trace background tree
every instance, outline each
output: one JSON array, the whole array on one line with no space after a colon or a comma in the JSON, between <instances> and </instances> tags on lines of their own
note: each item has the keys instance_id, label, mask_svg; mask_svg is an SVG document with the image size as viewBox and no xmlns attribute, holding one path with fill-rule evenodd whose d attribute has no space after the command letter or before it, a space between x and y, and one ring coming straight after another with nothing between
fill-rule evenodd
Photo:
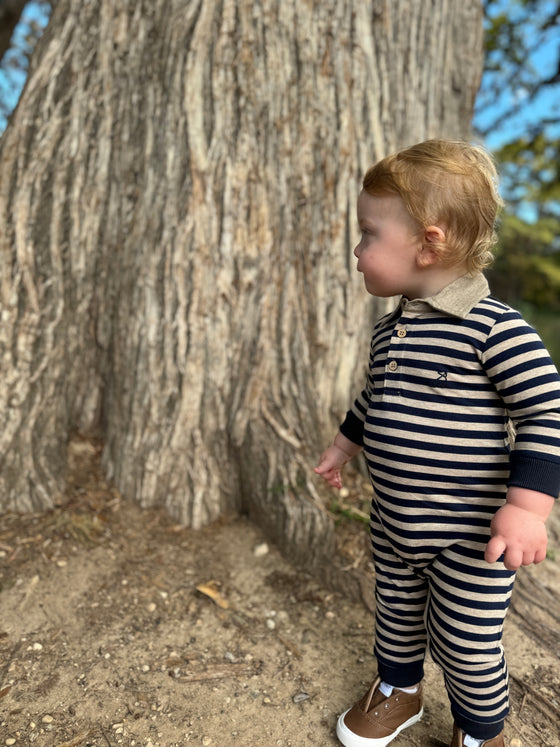
<instances>
[{"instance_id":1,"label":"background tree","mask_svg":"<svg viewBox=\"0 0 560 747\"><path fill-rule=\"evenodd\" d=\"M374 310L354 267L355 202L362 173L373 161L400 146L432 136L467 136L482 63L481 7L477 0L418 3L413 0L274 1L60 0L34 54L25 90L0 144L1 291L0 364L0 498L5 509L38 510L51 507L62 484L67 440L74 431L99 434L104 440L104 466L120 491L145 506L162 503L182 523L198 527L232 510L250 513L296 560L310 564L330 556L333 547L332 524L315 489L311 467L349 403L350 393L362 378Z\"/></svg>"},{"instance_id":2,"label":"background tree","mask_svg":"<svg viewBox=\"0 0 560 747\"><path fill-rule=\"evenodd\" d=\"M525 314L536 324L559 365L560 357L558 310L560 306L560 123L560 3L556 0L512 0L506 4L501 0L486 0L485 5L486 50L484 75L476 106L475 122L479 131L493 148L500 168L503 192L506 202L497 260L489 275L492 288L498 295L516 306L522 306Z\"/></svg>"}]
</instances>

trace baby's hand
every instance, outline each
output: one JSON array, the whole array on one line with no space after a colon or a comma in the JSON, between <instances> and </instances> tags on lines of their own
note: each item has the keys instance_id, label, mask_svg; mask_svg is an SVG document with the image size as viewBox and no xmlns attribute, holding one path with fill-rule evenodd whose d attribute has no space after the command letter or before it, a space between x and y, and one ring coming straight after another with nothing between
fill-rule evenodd
<instances>
[{"instance_id":1,"label":"baby's hand","mask_svg":"<svg viewBox=\"0 0 560 747\"><path fill-rule=\"evenodd\" d=\"M332 445L324 451L320 458L318 466L314 468L314 471L329 483L333 487L339 489L342 487L341 468L349 459L349 455L336 446Z\"/></svg>"},{"instance_id":2,"label":"baby's hand","mask_svg":"<svg viewBox=\"0 0 560 747\"><path fill-rule=\"evenodd\" d=\"M492 537L487 546L484 558L490 563L495 562L504 553L504 565L509 570L516 570L522 565L528 565L541 562L546 558L547 535L544 521L531 512L510 504L505 504L495 515L491 525Z\"/></svg>"},{"instance_id":3,"label":"baby's hand","mask_svg":"<svg viewBox=\"0 0 560 747\"><path fill-rule=\"evenodd\" d=\"M547 538L545 523L555 499L548 495L520 488L509 488L507 502L497 511L491 523L491 538L486 547L485 560L490 563L496 562L500 556L504 553L504 565L509 570L517 570L520 566L543 562L546 556Z\"/></svg>"},{"instance_id":4,"label":"baby's hand","mask_svg":"<svg viewBox=\"0 0 560 747\"><path fill-rule=\"evenodd\" d=\"M336 436L332 445L324 451L320 458L318 466L313 470L322 477L333 487L339 489L342 487L341 470L342 466L347 463L350 459L361 451L362 447L351 441L339 431Z\"/></svg>"}]
</instances>

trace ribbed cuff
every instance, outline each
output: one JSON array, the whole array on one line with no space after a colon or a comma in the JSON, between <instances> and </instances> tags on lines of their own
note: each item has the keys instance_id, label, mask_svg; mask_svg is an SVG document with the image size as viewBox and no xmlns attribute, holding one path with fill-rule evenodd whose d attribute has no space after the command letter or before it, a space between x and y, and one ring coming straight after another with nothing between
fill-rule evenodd
<instances>
[{"instance_id":1,"label":"ribbed cuff","mask_svg":"<svg viewBox=\"0 0 560 747\"><path fill-rule=\"evenodd\" d=\"M345 419L339 429L344 436L354 443L360 446L363 446L363 436L364 424L350 409L346 415Z\"/></svg>"},{"instance_id":2,"label":"ribbed cuff","mask_svg":"<svg viewBox=\"0 0 560 747\"><path fill-rule=\"evenodd\" d=\"M512 451L510 461L510 474L507 487L518 487L536 491L558 498L560 491L560 463L550 461L536 457L532 454Z\"/></svg>"},{"instance_id":3,"label":"ribbed cuff","mask_svg":"<svg viewBox=\"0 0 560 747\"><path fill-rule=\"evenodd\" d=\"M489 740L497 736L503 731L504 727L505 719L496 722L482 723L478 721L474 721L459 713L452 705L451 709L454 720L458 727L465 733L476 739Z\"/></svg>"},{"instance_id":4,"label":"ribbed cuff","mask_svg":"<svg viewBox=\"0 0 560 747\"><path fill-rule=\"evenodd\" d=\"M424 670L423 661L420 661L396 665L382 660L376 652L378 668L378 674L381 678L381 680L395 687L412 687L420 682L424 676Z\"/></svg>"}]
</instances>

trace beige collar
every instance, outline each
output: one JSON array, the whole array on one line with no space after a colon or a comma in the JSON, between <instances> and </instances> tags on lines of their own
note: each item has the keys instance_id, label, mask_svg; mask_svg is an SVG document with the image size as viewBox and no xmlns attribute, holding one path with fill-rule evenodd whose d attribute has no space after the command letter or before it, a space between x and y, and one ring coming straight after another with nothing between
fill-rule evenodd
<instances>
[{"instance_id":1,"label":"beige collar","mask_svg":"<svg viewBox=\"0 0 560 747\"><path fill-rule=\"evenodd\" d=\"M467 274L462 276L445 287L435 295L424 299L416 299L409 301L403 296L395 312L401 313L405 306L409 311L420 310L428 306L439 311L461 318L465 318L476 304L490 293L488 283L483 273L477 273L473 275Z\"/></svg>"},{"instance_id":2,"label":"beige collar","mask_svg":"<svg viewBox=\"0 0 560 747\"><path fill-rule=\"evenodd\" d=\"M481 272L474 275L466 274L451 283L435 295L426 299L426 302L436 309L461 318L465 318L479 301L488 296L490 292L487 280Z\"/></svg>"}]
</instances>

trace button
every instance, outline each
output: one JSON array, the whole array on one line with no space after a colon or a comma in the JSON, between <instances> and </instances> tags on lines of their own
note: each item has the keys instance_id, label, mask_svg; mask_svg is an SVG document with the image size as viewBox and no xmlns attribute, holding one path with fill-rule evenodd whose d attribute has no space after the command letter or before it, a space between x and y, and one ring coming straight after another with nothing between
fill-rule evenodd
<instances>
[{"instance_id":1,"label":"button","mask_svg":"<svg viewBox=\"0 0 560 747\"><path fill-rule=\"evenodd\" d=\"M402 329L398 329L397 333L398 337L402 338L406 337L407 333L407 331L406 330L401 328Z\"/></svg>"},{"instance_id":2,"label":"button","mask_svg":"<svg viewBox=\"0 0 560 747\"><path fill-rule=\"evenodd\" d=\"M393 360L389 362L388 366L389 370L394 372L397 369L398 365L397 361Z\"/></svg>"}]
</instances>

